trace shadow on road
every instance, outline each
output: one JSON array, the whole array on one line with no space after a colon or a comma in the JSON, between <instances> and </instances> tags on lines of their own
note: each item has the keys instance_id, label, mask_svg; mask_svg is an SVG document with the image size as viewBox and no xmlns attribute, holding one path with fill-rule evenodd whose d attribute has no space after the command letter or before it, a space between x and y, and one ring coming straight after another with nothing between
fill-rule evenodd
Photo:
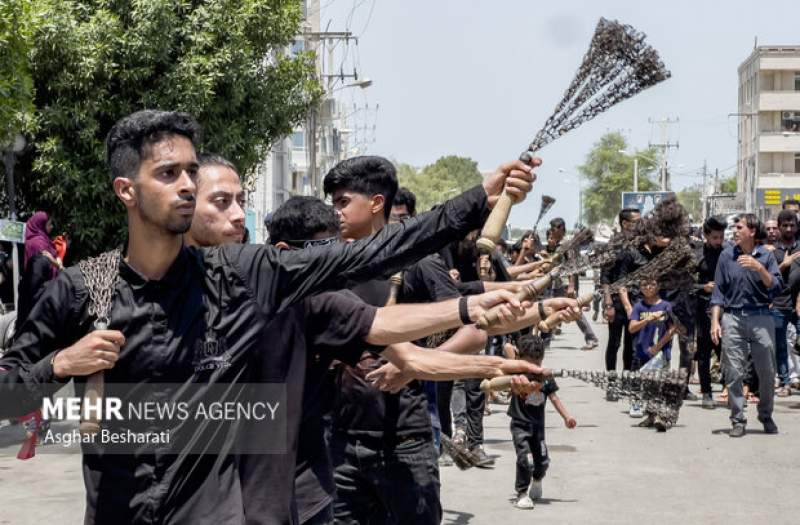
<instances>
[{"instance_id":1,"label":"shadow on road","mask_svg":"<svg viewBox=\"0 0 800 525\"><path fill-rule=\"evenodd\" d=\"M446 525L465 525L469 524L474 516L474 514L445 509L443 509L443 523Z\"/></svg>"}]
</instances>

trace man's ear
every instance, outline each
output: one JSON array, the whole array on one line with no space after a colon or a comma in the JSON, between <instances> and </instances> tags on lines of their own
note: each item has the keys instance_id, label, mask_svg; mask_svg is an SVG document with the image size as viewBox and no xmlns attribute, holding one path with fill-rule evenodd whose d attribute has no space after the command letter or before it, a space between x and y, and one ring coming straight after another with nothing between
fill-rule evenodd
<instances>
[{"instance_id":1,"label":"man's ear","mask_svg":"<svg viewBox=\"0 0 800 525\"><path fill-rule=\"evenodd\" d=\"M128 208L135 206L136 200L136 191L134 183L131 179L123 177L118 177L114 179L113 184L114 191L117 196L123 203Z\"/></svg>"},{"instance_id":2,"label":"man's ear","mask_svg":"<svg viewBox=\"0 0 800 525\"><path fill-rule=\"evenodd\" d=\"M289 245L283 241L280 241L274 244L275 247L280 250L286 250L290 249Z\"/></svg>"},{"instance_id":3,"label":"man's ear","mask_svg":"<svg viewBox=\"0 0 800 525\"><path fill-rule=\"evenodd\" d=\"M370 205L371 211L373 215L383 214L386 203L385 197L381 194L376 194L371 197L370 201Z\"/></svg>"}]
</instances>

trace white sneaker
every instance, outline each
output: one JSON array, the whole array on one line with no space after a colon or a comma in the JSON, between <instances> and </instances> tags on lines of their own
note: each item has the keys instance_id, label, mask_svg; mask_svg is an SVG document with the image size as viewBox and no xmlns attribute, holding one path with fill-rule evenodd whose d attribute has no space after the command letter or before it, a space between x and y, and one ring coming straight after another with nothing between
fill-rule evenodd
<instances>
[{"instance_id":1,"label":"white sneaker","mask_svg":"<svg viewBox=\"0 0 800 525\"><path fill-rule=\"evenodd\" d=\"M532 480L529 489L528 494L531 500L538 500L542 498L542 480Z\"/></svg>"},{"instance_id":2,"label":"white sneaker","mask_svg":"<svg viewBox=\"0 0 800 525\"><path fill-rule=\"evenodd\" d=\"M522 495L518 498L514 504L515 507L519 509L529 510L534 508L534 503L532 499L526 494L522 492Z\"/></svg>"},{"instance_id":3,"label":"white sneaker","mask_svg":"<svg viewBox=\"0 0 800 525\"><path fill-rule=\"evenodd\" d=\"M636 403L633 403L629 411L629 416L632 418L642 418L643 416L643 412L640 404Z\"/></svg>"}]
</instances>

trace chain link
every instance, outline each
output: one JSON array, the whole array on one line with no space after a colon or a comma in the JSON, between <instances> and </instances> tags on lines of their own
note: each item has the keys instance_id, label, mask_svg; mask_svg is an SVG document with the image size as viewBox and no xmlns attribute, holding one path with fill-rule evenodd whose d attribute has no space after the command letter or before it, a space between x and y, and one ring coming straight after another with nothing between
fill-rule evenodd
<instances>
[{"instance_id":1,"label":"chain link","mask_svg":"<svg viewBox=\"0 0 800 525\"><path fill-rule=\"evenodd\" d=\"M95 329L105 329L109 324L109 318L112 301L116 286L119 281L119 266L121 258L121 250L119 248L80 262L78 266L83 276L86 287L89 293L88 314L95 317Z\"/></svg>"}]
</instances>

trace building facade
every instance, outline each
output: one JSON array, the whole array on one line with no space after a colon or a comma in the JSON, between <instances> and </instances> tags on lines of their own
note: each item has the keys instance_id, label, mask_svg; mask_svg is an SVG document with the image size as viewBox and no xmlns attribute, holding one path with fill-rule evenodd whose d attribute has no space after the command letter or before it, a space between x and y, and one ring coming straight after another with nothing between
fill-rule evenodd
<instances>
[{"instance_id":1,"label":"building facade","mask_svg":"<svg viewBox=\"0 0 800 525\"><path fill-rule=\"evenodd\" d=\"M774 214L784 200L791 198L800 199L800 46L758 46L739 68L737 187L743 193L746 210L754 210L763 215Z\"/></svg>"}]
</instances>

